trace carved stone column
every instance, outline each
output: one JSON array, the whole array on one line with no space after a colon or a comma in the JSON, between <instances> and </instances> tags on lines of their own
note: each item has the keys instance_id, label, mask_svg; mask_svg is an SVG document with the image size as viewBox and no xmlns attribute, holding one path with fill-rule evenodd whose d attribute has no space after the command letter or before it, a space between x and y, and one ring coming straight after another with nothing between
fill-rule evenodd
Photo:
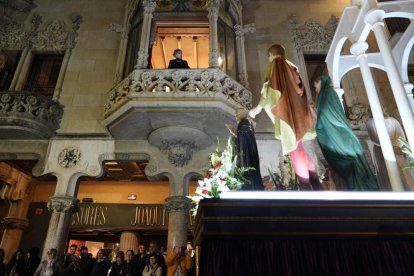
<instances>
[{"instance_id":1,"label":"carved stone column","mask_svg":"<svg viewBox=\"0 0 414 276\"><path fill-rule=\"evenodd\" d=\"M209 0L207 3L208 16L209 20L209 47L210 45L209 52L209 67L212 68L218 68L219 66L218 40L217 24L219 12L219 9L221 4L221 0Z\"/></svg>"},{"instance_id":2,"label":"carved stone column","mask_svg":"<svg viewBox=\"0 0 414 276\"><path fill-rule=\"evenodd\" d=\"M234 26L234 30L236 37L236 46L237 60L238 70L239 68L238 76L238 80L243 86L247 87L249 86L246 62L245 43L244 35L247 33L252 33L256 31L254 24L241 25L237 24Z\"/></svg>"},{"instance_id":3,"label":"carved stone column","mask_svg":"<svg viewBox=\"0 0 414 276\"><path fill-rule=\"evenodd\" d=\"M72 213L76 211L78 207L79 200L77 198L68 196L54 196L49 199L47 206L52 213L47 234L45 241L42 255L42 259L46 259L47 255L46 254L49 249L53 248L57 249L59 254L63 254L65 246L69 231L69 226Z\"/></svg>"},{"instance_id":4,"label":"carved stone column","mask_svg":"<svg viewBox=\"0 0 414 276\"><path fill-rule=\"evenodd\" d=\"M138 252L139 238L139 234L135 232L131 231L125 231L121 232L121 233L119 249L125 252L125 254L127 250L133 250L135 254L136 253Z\"/></svg>"},{"instance_id":5,"label":"carved stone column","mask_svg":"<svg viewBox=\"0 0 414 276\"><path fill-rule=\"evenodd\" d=\"M144 10L143 17L142 30L141 37L140 46L138 54L138 58L136 68L147 68L149 54L148 54L151 32L151 22L153 17L153 13L156 7L156 3L155 0L143 0L142 5Z\"/></svg>"},{"instance_id":6,"label":"carved stone column","mask_svg":"<svg viewBox=\"0 0 414 276\"><path fill-rule=\"evenodd\" d=\"M27 227L29 222L26 218L30 202L33 195L35 186L36 184L32 177L25 174L5 163L0 163L0 179L2 183L4 183L0 191L0 195L1 199L10 202L10 205L7 217L1 219L1 225L5 230L1 241L0 248L5 249L5 260L8 261L19 247L23 232Z\"/></svg>"},{"instance_id":7,"label":"carved stone column","mask_svg":"<svg viewBox=\"0 0 414 276\"><path fill-rule=\"evenodd\" d=\"M185 196L171 196L166 199L166 204L165 206L169 214L168 231L167 251L169 253L173 250L174 246L185 246L187 242L187 231L189 211L191 206L191 200Z\"/></svg>"}]
</instances>

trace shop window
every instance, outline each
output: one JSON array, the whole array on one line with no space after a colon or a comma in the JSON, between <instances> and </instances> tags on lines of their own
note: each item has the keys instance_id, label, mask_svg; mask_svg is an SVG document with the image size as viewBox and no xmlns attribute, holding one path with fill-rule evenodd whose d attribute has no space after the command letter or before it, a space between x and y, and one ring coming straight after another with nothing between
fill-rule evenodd
<instances>
[{"instance_id":1,"label":"shop window","mask_svg":"<svg viewBox=\"0 0 414 276\"><path fill-rule=\"evenodd\" d=\"M63 59L63 55L46 55L35 55L32 64L26 84L25 90L37 93L39 93L52 98L55 89Z\"/></svg>"},{"instance_id":2,"label":"shop window","mask_svg":"<svg viewBox=\"0 0 414 276\"><path fill-rule=\"evenodd\" d=\"M10 51L6 51L4 52L0 52L0 90L8 90L10 86L21 56L21 52Z\"/></svg>"}]
</instances>

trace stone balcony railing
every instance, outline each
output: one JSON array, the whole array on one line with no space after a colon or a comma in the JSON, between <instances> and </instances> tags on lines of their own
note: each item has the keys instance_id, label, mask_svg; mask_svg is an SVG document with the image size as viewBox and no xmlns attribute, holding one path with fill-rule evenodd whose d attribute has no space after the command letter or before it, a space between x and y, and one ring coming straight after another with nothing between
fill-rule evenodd
<instances>
[{"instance_id":1,"label":"stone balcony railing","mask_svg":"<svg viewBox=\"0 0 414 276\"><path fill-rule=\"evenodd\" d=\"M252 93L244 87L223 72L217 69L184 69L146 70L136 70L111 90L109 94L109 98L105 106L105 117L109 116L127 101L136 98L149 98L153 97L168 98L173 97L177 99L182 98L191 98L204 97L209 98L224 97L235 106L240 106L250 108L251 106Z\"/></svg>"},{"instance_id":2,"label":"stone balcony railing","mask_svg":"<svg viewBox=\"0 0 414 276\"><path fill-rule=\"evenodd\" d=\"M60 127L60 123L63 113L63 106L47 97L40 94L26 92L4 91L0 91L0 139L46 139L56 135L56 130Z\"/></svg>"},{"instance_id":3,"label":"stone balcony railing","mask_svg":"<svg viewBox=\"0 0 414 276\"><path fill-rule=\"evenodd\" d=\"M134 70L130 75L111 90L105 108L105 118L103 124L114 138L128 140L144 139L154 140L154 134L177 136L177 132L185 136L198 134L199 139L209 139L213 140L217 137L228 136L228 131L224 123L235 123L234 110L241 107L250 108L252 96L251 92L223 72L217 69L179 69L149 70Z\"/></svg>"}]
</instances>

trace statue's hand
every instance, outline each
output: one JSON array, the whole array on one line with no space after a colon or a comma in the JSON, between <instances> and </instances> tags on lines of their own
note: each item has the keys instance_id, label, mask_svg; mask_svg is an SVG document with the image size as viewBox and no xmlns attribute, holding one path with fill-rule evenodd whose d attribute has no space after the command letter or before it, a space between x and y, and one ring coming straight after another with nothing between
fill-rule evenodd
<instances>
[{"instance_id":1,"label":"statue's hand","mask_svg":"<svg viewBox=\"0 0 414 276\"><path fill-rule=\"evenodd\" d=\"M251 118L255 118L257 114L259 114L261 111L263 107L259 105L249 111L249 115Z\"/></svg>"},{"instance_id":2,"label":"statue's hand","mask_svg":"<svg viewBox=\"0 0 414 276\"><path fill-rule=\"evenodd\" d=\"M230 133L234 136L237 136L236 133L237 132L234 126L230 124L225 124L225 125L228 129Z\"/></svg>"}]
</instances>

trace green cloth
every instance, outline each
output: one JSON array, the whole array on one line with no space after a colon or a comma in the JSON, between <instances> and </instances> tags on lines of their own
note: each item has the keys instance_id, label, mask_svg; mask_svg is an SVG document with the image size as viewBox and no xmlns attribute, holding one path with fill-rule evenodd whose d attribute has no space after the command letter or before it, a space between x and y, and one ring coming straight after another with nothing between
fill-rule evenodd
<instances>
[{"instance_id":1,"label":"green cloth","mask_svg":"<svg viewBox=\"0 0 414 276\"><path fill-rule=\"evenodd\" d=\"M317 139L320 145L323 154L330 167L340 176L344 179L349 190L358 191L375 191L379 190L376 179L370 169L364 154L361 144L349 125L338 96L332 87L330 78L327 76L321 76L321 89L318 98L318 104L317 108L318 114L316 126Z\"/></svg>"}]
</instances>

